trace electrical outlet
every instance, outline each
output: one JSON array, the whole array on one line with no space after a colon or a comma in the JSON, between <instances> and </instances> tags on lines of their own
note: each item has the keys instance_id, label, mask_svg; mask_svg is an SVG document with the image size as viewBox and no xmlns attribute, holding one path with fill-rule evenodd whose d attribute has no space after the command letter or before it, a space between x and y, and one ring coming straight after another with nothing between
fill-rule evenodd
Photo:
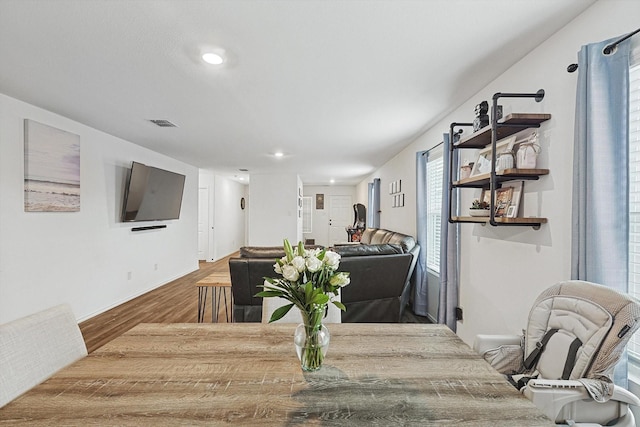
<instances>
[{"instance_id":1,"label":"electrical outlet","mask_svg":"<svg viewBox=\"0 0 640 427\"><path fill-rule=\"evenodd\" d=\"M130 270L127 274L128 281L129 280L133 279L132 278L132 273Z\"/></svg>"},{"instance_id":2,"label":"electrical outlet","mask_svg":"<svg viewBox=\"0 0 640 427\"><path fill-rule=\"evenodd\" d=\"M154 264L154 270L156 270L157 272L158 268L158 264L156 264L158 263Z\"/></svg>"},{"instance_id":3,"label":"electrical outlet","mask_svg":"<svg viewBox=\"0 0 640 427\"><path fill-rule=\"evenodd\" d=\"M463 311L462 307L456 307L455 310L456 316L456 320L462 321L463 319Z\"/></svg>"}]
</instances>

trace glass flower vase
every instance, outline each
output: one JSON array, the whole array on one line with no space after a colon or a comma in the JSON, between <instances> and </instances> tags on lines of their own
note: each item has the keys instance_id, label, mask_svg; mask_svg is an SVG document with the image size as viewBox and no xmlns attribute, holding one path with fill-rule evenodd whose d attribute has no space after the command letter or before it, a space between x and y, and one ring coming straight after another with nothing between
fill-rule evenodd
<instances>
[{"instance_id":1,"label":"glass flower vase","mask_svg":"<svg viewBox=\"0 0 640 427\"><path fill-rule=\"evenodd\" d=\"M321 368L329 345L330 337L329 331L321 322L325 313L326 304L309 312L301 311L303 322L298 325L294 333L294 341L297 354L301 364L301 368L305 371L315 371Z\"/></svg>"}]
</instances>

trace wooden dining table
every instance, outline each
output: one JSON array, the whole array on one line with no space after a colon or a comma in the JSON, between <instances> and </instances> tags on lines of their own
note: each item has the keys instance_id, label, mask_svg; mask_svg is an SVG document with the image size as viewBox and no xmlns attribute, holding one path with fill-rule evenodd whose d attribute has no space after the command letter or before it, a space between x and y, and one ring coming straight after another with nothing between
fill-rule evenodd
<instances>
[{"instance_id":1,"label":"wooden dining table","mask_svg":"<svg viewBox=\"0 0 640 427\"><path fill-rule=\"evenodd\" d=\"M216 324L141 324L61 371L0 409L0 425L58 426L93 425L135 426L198 425L301 426L549 426L554 424L446 326L422 324L330 324L331 340L324 364L318 372L302 372L293 343L294 324L221 323Z\"/></svg>"}]
</instances>

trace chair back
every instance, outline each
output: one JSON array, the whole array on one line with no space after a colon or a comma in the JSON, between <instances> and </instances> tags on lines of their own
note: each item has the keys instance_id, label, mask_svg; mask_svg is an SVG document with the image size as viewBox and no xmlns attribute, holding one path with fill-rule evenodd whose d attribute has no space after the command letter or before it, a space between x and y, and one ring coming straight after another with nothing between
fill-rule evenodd
<instances>
[{"instance_id":1,"label":"chair back","mask_svg":"<svg viewBox=\"0 0 640 427\"><path fill-rule=\"evenodd\" d=\"M42 382L64 367L87 355L87 349L75 317L69 305L63 304L5 324L0 325L0 408L23 393Z\"/></svg>"},{"instance_id":2,"label":"chair back","mask_svg":"<svg viewBox=\"0 0 640 427\"><path fill-rule=\"evenodd\" d=\"M547 289L538 297L531 310L526 332L524 354L526 368L537 368L541 378L552 379L570 379L611 377L616 364L620 358L629 339L640 326L640 303L637 299L604 286L584 281L571 280L559 283Z\"/></svg>"}]
</instances>

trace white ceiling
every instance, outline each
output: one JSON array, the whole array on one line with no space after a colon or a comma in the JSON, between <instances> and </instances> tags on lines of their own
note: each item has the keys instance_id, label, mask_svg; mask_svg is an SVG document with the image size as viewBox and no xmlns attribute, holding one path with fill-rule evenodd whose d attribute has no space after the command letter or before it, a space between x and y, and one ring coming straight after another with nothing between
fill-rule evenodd
<instances>
[{"instance_id":1,"label":"white ceiling","mask_svg":"<svg viewBox=\"0 0 640 427\"><path fill-rule=\"evenodd\" d=\"M591 5L596 0L340 0L208 0L0 0L0 92L46 109L195 166L241 177L240 167L255 173L268 173L275 170L298 173L306 184L326 184L333 177L337 184L355 184L397 154L415 138ZM225 48L229 61L221 68L205 64L198 57L204 47ZM178 128L159 128L148 119L168 119ZM279 150L286 154L279 160L270 155Z\"/></svg>"}]
</instances>

